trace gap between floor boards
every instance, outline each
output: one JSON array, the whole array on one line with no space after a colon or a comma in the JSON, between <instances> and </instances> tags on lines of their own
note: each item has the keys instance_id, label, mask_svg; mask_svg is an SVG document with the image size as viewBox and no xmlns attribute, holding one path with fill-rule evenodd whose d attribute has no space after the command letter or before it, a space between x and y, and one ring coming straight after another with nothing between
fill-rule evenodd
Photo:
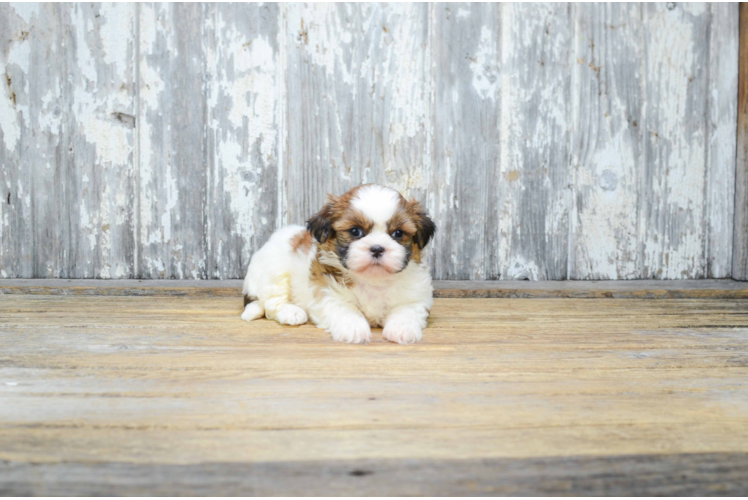
<instances>
[{"instance_id":1,"label":"gap between floor boards","mask_svg":"<svg viewBox=\"0 0 748 500\"><path fill-rule=\"evenodd\" d=\"M748 299L748 283L729 279L707 279L703 280L666 280L594 281L434 281L434 296L440 298L623 298L646 299L655 298ZM196 296L241 297L242 280L110 280L88 279L2 279L0 283L0 294L115 296Z\"/></svg>"}]
</instances>

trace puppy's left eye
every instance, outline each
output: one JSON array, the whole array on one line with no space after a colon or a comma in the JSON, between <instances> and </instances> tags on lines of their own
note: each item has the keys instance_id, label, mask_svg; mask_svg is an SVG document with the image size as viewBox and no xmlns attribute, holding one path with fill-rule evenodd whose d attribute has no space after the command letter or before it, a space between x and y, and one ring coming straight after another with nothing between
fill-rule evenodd
<instances>
[{"instance_id":1,"label":"puppy's left eye","mask_svg":"<svg viewBox=\"0 0 748 500\"><path fill-rule=\"evenodd\" d=\"M398 229L391 233L391 236L395 239L399 239L403 237L403 231Z\"/></svg>"},{"instance_id":2,"label":"puppy's left eye","mask_svg":"<svg viewBox=\"0 0 748 500\"><path fill-rule=\"evenodd\" d=\"M349 230L349 232L353 238L354 237L357 238L362 236L363 235L363 231L359 228L358 227L354 227Z\"/></svg>"}]
</instances>

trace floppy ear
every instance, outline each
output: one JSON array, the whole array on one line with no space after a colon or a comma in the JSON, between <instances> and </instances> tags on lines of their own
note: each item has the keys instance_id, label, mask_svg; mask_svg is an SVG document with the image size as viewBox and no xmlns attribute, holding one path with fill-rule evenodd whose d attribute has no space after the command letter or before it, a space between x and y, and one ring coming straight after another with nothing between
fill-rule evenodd
<instances>
[{"instance_id":1,"label":"floppy ear","mask_svg":"<svg viewBox=\"0 0 748 500\"><path fill-rule=\"evenodd\" d=\"M429 242L435 233L437 228L434 222L432 221L418 201L412 200L409 203L409 210L415 217L415 221L417 229L414 240L419 249L423 249Z\"/></svg>"},{"instance_id":2,"label":"floppy ear","mask_svg":"<svg viewBox=\"0 0 748 500\"><path fill-rule=\"evenodd\" d=\"M324 243L330 236L333 231L332 225L333 219L333 207L334 199L330 196L330 201L315 215L307 221L307 231L313 235L315 239L321 243Z\"/></svg>"}]
</instances>

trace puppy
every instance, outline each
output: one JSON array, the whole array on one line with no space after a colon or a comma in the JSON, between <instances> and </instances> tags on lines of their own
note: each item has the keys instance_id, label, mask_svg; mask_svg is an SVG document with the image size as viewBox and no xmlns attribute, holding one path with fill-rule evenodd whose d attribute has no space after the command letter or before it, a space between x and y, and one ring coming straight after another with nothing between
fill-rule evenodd
<instances>
[{"instance_id":1,"label":"puppy","mask_svg":"<svg viewBox=\"0 0 748 500\"><path fill-rule=\"evenodd\" d=\"M368 184L355 188L340 197L330 196L327 204L307 222L307 227L289 226L277 231L263 247L252 256L243 287L245 308L241 318L250 321L265 316L287 325L299 325L311 320L316 326L329 332L334 340L351 343L366 343L372 341L371 327L382 326L384 339L402 344L420 342L433 301L430 271L422 253L436 231L435 225L418 202L408 201L395 190L375 184Z\"/></svg>"}]
</instances>

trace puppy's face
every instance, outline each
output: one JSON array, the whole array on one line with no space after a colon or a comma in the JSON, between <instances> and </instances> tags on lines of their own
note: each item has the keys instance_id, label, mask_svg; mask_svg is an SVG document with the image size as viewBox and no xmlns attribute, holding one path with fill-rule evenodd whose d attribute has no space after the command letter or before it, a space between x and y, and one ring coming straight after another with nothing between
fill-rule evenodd
<instances>
[{"instance_id":1,"label":"puppy's face","mask_svg":"<svg viewBox=\"0 0 748 500\"><path fill-rule=\"evenodd\" d=\"M354 189L339 197L332 197L322 210L308 221L307 229L321 244L322 248L336 253L343 266L355 273L372 278L385 277L402 271L412 259L420 263L421 251L427 244L436 230L435 226L417 201L407 201L396 191L379 185L369 184Z\"/></svg>"}]
</instances>

